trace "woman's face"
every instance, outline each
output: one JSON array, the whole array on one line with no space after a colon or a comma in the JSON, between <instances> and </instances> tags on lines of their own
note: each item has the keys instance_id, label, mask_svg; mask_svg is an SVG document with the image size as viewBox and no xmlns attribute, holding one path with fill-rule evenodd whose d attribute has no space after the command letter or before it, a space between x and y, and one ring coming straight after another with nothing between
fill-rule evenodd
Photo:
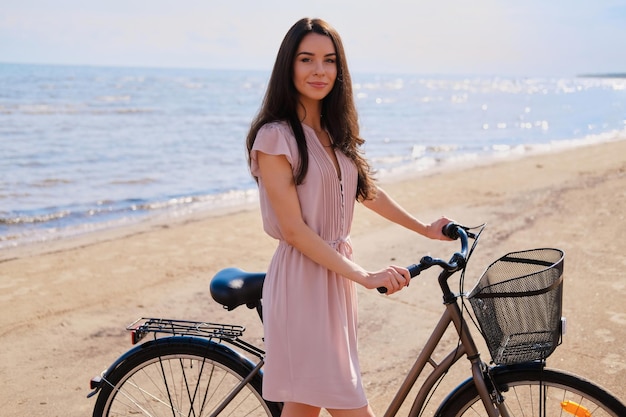
<instances>
[{"instance_id":1,"label":"woman's face","mask_svg":"<svg viewBox=\"0 0 626 417\"><path fill-rule=\"evenodd\" d=\"M337 75L336 52L331 38L327 36L314 33L308 33L302 40L296 53L294 65L293 80L295 87L299 93L301 100L306 100L319 101L326 97L333 88Z\"/></svg>"}]
</instances>

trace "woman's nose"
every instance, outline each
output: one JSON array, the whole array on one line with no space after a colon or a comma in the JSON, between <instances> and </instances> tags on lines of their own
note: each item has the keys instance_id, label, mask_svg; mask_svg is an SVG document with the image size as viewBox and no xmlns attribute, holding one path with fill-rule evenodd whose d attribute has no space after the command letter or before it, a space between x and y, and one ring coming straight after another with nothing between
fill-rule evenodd
<instances>
[{"instance_id":1,"label":"woman's nose","mask_svg":"<svg viewBox=\"0 0 626 417\"><path fill-rule=\"evenodd\" d=\"M314 70L314 74L316 75L320 75L324 74L325 70L324 69L324 63L322 62L316 62Z\"/></svg>"}]
</instances>

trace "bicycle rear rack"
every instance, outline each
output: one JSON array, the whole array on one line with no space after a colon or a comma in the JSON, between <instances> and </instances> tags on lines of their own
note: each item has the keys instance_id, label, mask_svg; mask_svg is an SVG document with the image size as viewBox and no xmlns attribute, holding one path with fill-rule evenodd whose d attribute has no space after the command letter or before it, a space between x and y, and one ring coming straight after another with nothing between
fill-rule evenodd
<instances>
[{"instance_id":1,"label":"bicycle rear rack","mask_svg":"<svg viewBox=\"0 0 626 417\"><path fill-rule=\"evenodd\" d=\"M154 318L140 318L125 328L131 332L131 340L133 345L139 343L148 333L159 334L167 334L177 336L195 336L214 339L233 341L238 339L245 332L245 327L236 325L170 319Z\"/></svg>"}]
</instances>

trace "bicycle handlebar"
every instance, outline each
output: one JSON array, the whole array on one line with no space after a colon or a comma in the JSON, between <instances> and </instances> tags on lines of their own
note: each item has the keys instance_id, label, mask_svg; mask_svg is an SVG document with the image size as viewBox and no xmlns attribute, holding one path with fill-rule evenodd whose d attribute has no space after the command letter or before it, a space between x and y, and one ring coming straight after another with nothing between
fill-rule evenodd
<instances>
[{"instance_id":1,"label":"bicycle handlebar","mask_svg":"<svg viewBox=\"0 0 626 417\"><path fill-rule=\"evenodd\" d=\"M448 262L438 258L433 258L429 256L423 256L419 263L407 267L412 278L418 275L423 271L433 266L438 266L448 273L446 278L465 267L468 254L468 237L476 238L473 234L468 232L467 228L454 222L450 222L442 228L442 233L451 239L456 240L460 238L461 242L461 251L454 253ZM387 287L378 287L377 290L382 294L387 292Z\"/></svg>"}]
</instances>

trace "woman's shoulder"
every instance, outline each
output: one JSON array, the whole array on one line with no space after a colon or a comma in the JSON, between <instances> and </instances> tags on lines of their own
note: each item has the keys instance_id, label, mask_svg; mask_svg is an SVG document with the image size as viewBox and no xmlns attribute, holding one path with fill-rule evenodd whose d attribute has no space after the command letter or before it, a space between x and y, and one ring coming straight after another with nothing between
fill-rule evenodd
<instances>
[{"instance_id":1,"label":"woman's shoulder","mask_svg":"<svg viewBox=\"0 0 626 417\"><path fill-rule=\"evenodd\" d=\"M283 121L277 121L264 124L258 131L254 143L253 150L261 151L265 153L276 155L280 154L289 155L290 162L292 162L291 155L297 155L298 151L297 144L294 136L288 123Z\"/></svg>"},{"instance_id":2,"label":"woman's shoulder","mask_svg":"<svg viewBox=\"0 0 626 417\"><path fill-rule=\"evenodd\" d=\"M285 121L272 121L274 122L269 122L265 124L260 128L258 133L268 133L272 132L276 133L280 133L284 135L291 136L293 135L290 128L289 124Z\"/></svg>"},{"instance_id":3,"label":"woman's shoulder","mask_svg":"<svg viewBox=\"0 0 626 417\"><path fill-rule=\"evenodd\" d=\"M258 130L255 142L281 142L286 144L290 148L297 149L296 139L288 122L284 121L273 121L265 124Z\"/></svg>"}]
</instances>

